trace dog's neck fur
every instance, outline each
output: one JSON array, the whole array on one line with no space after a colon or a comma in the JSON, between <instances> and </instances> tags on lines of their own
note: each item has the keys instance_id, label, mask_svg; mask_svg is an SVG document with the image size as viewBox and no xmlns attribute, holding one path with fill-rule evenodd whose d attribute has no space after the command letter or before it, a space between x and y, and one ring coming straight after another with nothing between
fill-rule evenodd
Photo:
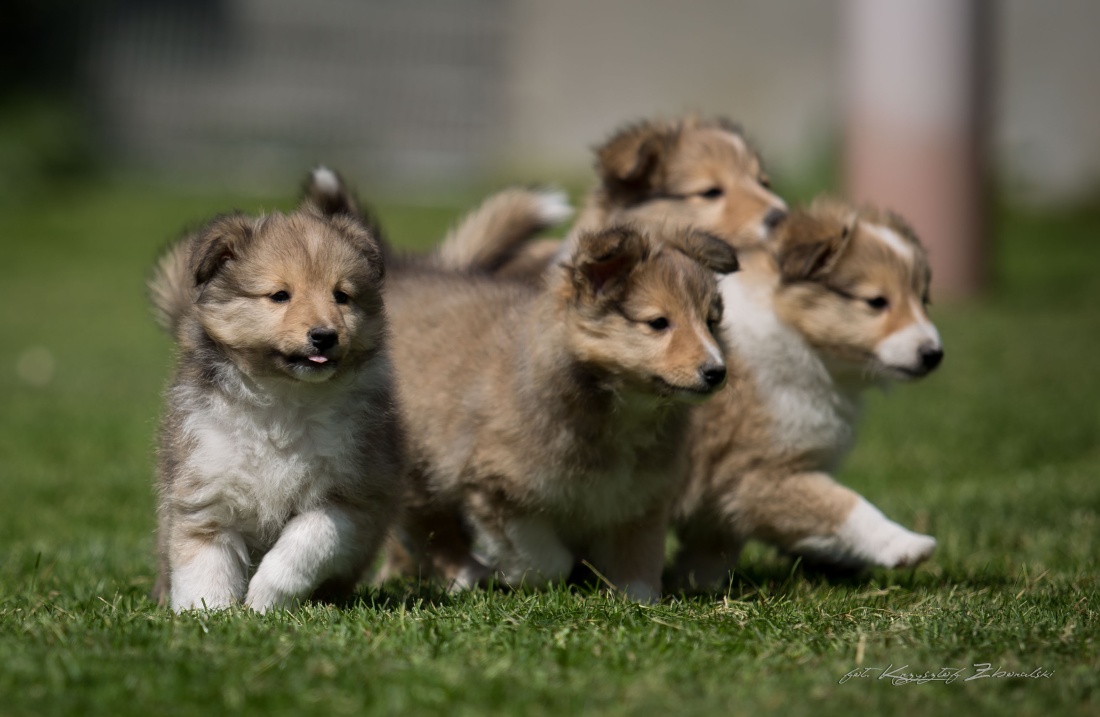
<instances>
[{"instance_id":1,"label":"dog's neck fur","mask_svg":"<svg viewBox=\"0 0 1100 717\"><path fill-rule=\"evenodd\" d=\"M613 373L582 363L571 349L568 337L570 312L575 310L552 285L539 298L532 307L536 317L524 325L515 347L520 368L515 377L517 392L532 391L539 400L521 402L533 423L543 423L549 432L569 425L572 460L603 466L622 459L638 447L652 443L671 423L682 422L688 412L685 404L664 399L645 390L629 386Z\"/></svg>"},{"instance_id":2,"label":"dog's neck fur","mask_svg":"<svg viewBox=\"0 0 1100 717\"><path fill-rule=\"evenodd\" d=\"M742 272L721 278L719 285L725 305L724 321L734 352L746 365L771 414L776 444L813 459L821 469L834 470L851 447L862 406L862 393L870 384L857 368L824 355L809 344L801 334L782 320L775 311L773 300L779 281L778 271L769 252L761 251L742 255Z\"/></svg>"}]
</instances>

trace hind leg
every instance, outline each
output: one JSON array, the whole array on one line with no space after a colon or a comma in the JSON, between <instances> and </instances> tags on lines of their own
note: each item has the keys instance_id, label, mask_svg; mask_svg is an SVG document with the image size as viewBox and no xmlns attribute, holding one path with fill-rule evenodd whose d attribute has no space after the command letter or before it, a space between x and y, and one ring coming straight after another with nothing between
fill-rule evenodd
<instances>
[{"instance_id":1,"label":"hind leg","mask_svg":"<svg viewBox=\"0 0 1100 717\"><path fill-rule=\"evenodd\" d=\"M670 581L676 590L721 590L727 586L741 553L743 543L736 535L718 526L689 526L681 526L677 531L680 547L670 569Z\"/></svg>"},{"instance_id":2,"label":"hind leg","mask_svg":"<svg viewBox=\"0 0 1100 717\"><path fill-rule=\"evenodd\" d=\"M504 584L517 588L522 586L541 588L552 582L563 581L567 579L575 563L575 557L570 549L564 544L552 522L544 516L534 515L519 515L504 518L501 533L485 532L484 537L493 564Z\"/></svg>"},{"instance_id":3,"label":"hind leg","mask_svg":"<svg viewBox=\"0 0 1100 717\"><path fill-rule=\"evenodd\" d=\"M485 579L490 570L473 555L470 532L457 506L421 506L407 511L399 527L392 533L387 542L385 563L378 576L379 582L398 577L439 580L448 590L464 590L475 586Z\"/></svg>"},{"instance_id":4,"label":"hind leg","mask_svg":"<svg viewBox=\"0 0 1100 717\"><path fill-rule=\"evenodd\" d=\"M592 560L609 581L629 599L644 603L658 603L662 593L661 579L665 560L665 544L668 524L665 506L658 506L639 518L611 529L591 546Z\"/></svg>"}]
</instances>

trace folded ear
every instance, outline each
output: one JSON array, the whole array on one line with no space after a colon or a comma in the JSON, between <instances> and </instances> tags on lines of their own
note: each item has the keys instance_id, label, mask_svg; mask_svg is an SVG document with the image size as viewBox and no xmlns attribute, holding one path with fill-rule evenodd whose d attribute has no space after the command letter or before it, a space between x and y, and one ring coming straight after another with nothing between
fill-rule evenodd
<instances>
[{"instance_id":1,"label":"folded ear","mask_svg":"<svg viewBox=\"0 0 1100 717\"><path fill-rule=\"evenodd\" d=\"M795 211L782 225L776 242L778 263L781 277L785 282L792 282L810 280L828 273L839 259L848 245L854 230L855 213L812 208Z\"/></svg>"},{"instance_id":2,"label":"folded ear","mask_svg":"<svg viewBox=\"0 0 1100 717\"><path fill-rule=\"evenodd\" d=\"M667 242L711 271L722 274L727 274L735 272L740 268L736 250L729 244L716 236L709 233L697 230L691 230L677 236L673 239L666 239Z\"/></svg>"},{"instance_id":3,"label":"folded ear","mask_svg":"<svg viewBox=\"0 0 1100 717\"><path fill-rule=\"evenodd\" d=\"M218 217L211 221L198 235L193 246L190 265L196 285L203 285L213 279L226 263L237 257L243 249L252 239L254 233L253 222L243 214L233 214Z\"/></svg>"},{"instance_id":4,"label":"folded ear","mask_svg":"<svg viewBox=\"0 0 1100 717\"><path fill-rule=\"evenodd\" d=\"M339 174L333 170L323 166L320 166L311 171L306 181L303 196L303 206L311 204L323 217L330 217L340 215L359 216L359 209L353 196L346 184Z\"/></svg>"},{"instance_id":5,"label":"folded ear","mask_svg":"<svg viewBox=\"0 0 1100 717\"><path fill-rule=\"evenodd\" d=\"M626 286L630 276L636 267L649 256L650 245L646 237L631 227L623 226L613 226L598 232L586 232L579 235L571 264L573 285L579 293L596 298L604 298L618 295Z\"/></svg>"},{"instance_id":6,"label":"folded ear","mask_svg":"<svg viewBox=\"0 0 1100 717\"><path fill-rule=\"evenodd\" d=\"M596 168L606 190L613 194L625 194L629 196L645 195L661 185L663 181L664 160L672 129L653 122L646 122L630 126L618 132L602 145L596 148L597 161Z\"/></svg>"}]
</instances>

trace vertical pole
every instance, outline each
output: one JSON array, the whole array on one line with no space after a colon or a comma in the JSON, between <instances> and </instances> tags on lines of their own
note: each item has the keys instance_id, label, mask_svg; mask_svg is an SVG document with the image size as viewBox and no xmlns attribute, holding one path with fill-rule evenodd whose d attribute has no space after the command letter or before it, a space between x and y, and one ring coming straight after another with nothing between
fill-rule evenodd
<instances>
[{"instance_id":1,"label":"vertical pole","mask_svg":"<svg viewBox=\"0 0 1100 717\"><path fill-rule=\"evenodd\" d=\"M845 165L849 196L857 202L868 202L897 211L909 221L928 248L933 269L933 291L936 296L963 298L978 294L988 281L985 147L988 140L990 6L983 0L847 0L845 7L845 76L848 92L846 105Z\"/></svg>"}]
</instances>

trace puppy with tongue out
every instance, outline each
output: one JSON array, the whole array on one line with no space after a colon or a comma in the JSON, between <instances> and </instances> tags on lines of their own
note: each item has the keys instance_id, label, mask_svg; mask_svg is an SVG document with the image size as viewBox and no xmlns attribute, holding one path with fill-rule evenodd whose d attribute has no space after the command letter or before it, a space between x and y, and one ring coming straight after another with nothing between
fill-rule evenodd
<instances>
[{"instance_id":1,"label":"puppy with tongue out","mask_svg":"<svg viewBox=\"0 0 1100 717\"><path fill-rule=\"evenodd\" d=\"M160 575L153 595L176 610L224 608L239 602L261 611L276 607L290 607L311 596L327 597L353 588L377 551L396 508L403 445L396 417L382 299L383 263L377 241L355 216L353 202L335 174L322 168L311 175L307 197L295 213L251 217L238 214L221 216L170 249L159 263L149 287L160 321L178 342L177 371L167 394L160 439L158 528Z\"/></svg>"}]
</instances>

